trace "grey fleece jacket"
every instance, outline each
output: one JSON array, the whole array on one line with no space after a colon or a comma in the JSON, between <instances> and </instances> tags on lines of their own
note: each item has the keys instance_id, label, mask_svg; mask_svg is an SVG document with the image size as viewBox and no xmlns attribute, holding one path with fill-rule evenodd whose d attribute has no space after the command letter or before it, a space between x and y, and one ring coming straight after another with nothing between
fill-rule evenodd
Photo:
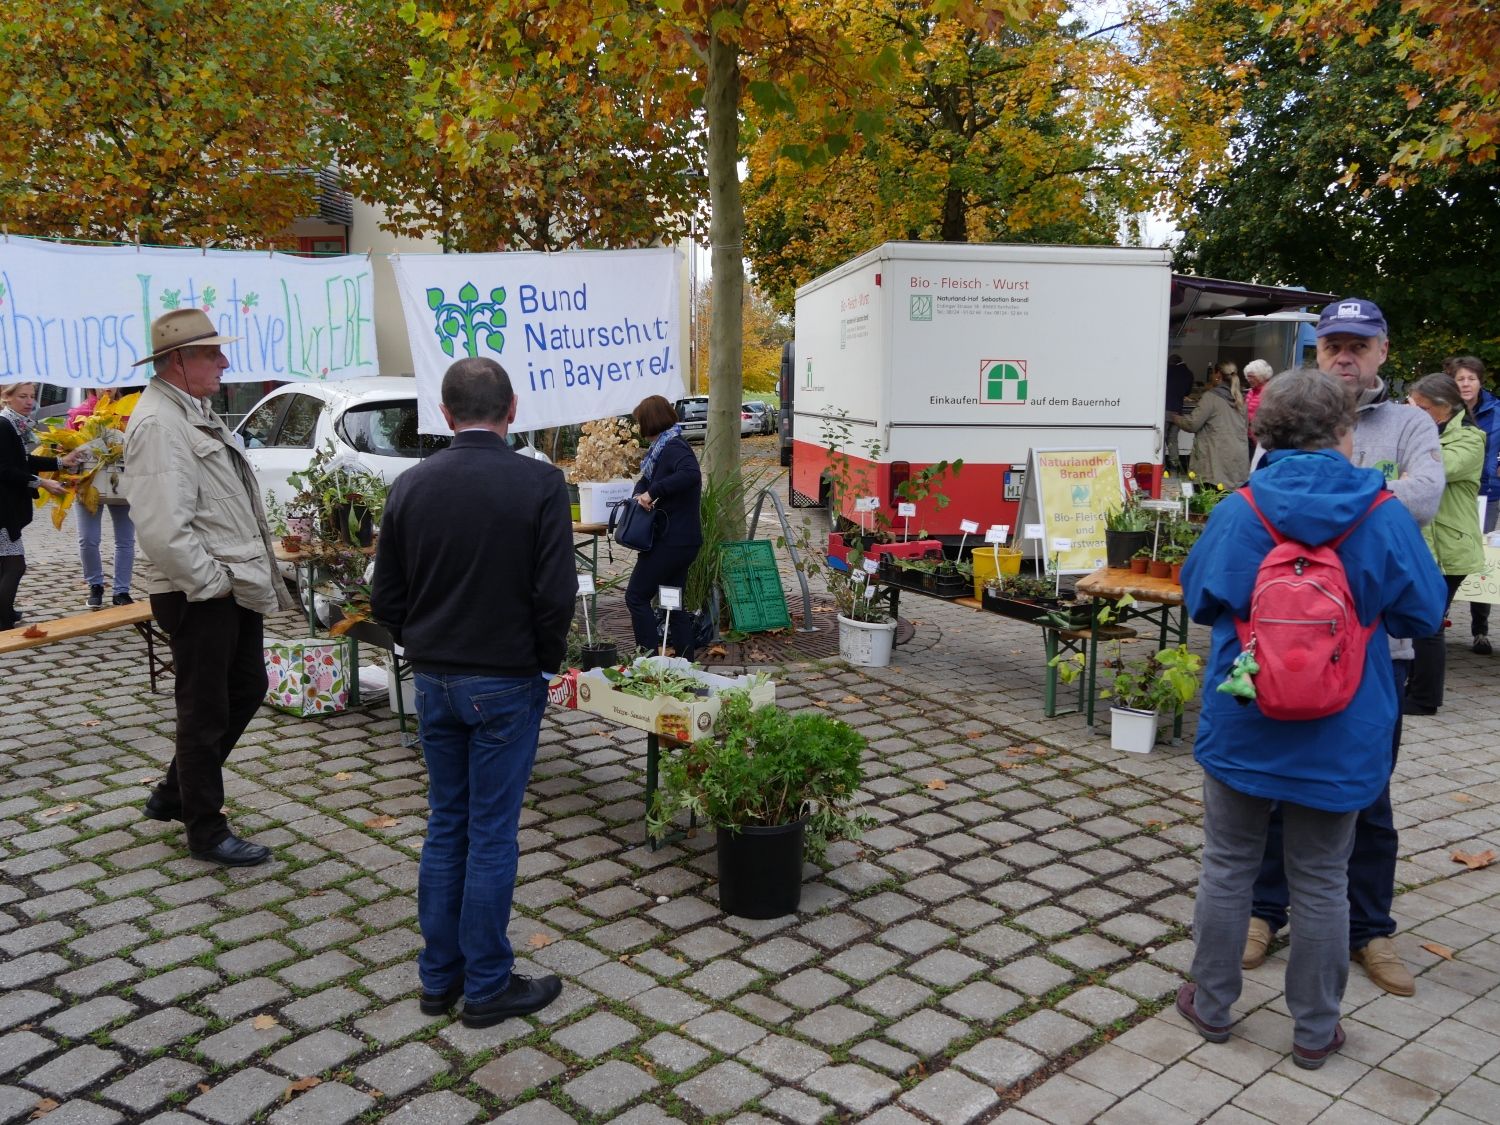
<instances>
[{"instance_id":1,"label":"grey fleece jacket","mask_svg":"<svg viewBox=\"0 0 1500 1125\"><path fill-rule=\"evenodd\" d=\"M1387 387L1383 380L1359 395L1352 464L1381 470L1391 491L1420 525L1425 526L1434 519L1446 482L1437 427L1429 415L1417 407L1388 401ZM1390 643L1392 660L1410 660L1415 657L1411 639L1391 637Z\"/></svg>"}]
</instances>

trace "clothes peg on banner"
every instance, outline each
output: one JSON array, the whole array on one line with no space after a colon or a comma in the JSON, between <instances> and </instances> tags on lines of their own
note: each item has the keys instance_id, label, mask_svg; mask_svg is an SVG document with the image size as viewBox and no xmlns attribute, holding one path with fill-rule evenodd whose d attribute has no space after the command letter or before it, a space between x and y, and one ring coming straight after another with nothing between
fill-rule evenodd
<instances>
[{"instance_id":1,"label":"clothes peg on banner","mask_svg":"<svg viewBox=\"0 0 1500 1125\"><path fill-rule=\"evenodd\" d=\"M137 232L134 238L134 242L137 253L141 253L141 241L139 233Z\"/></svg>"}]
</instances>

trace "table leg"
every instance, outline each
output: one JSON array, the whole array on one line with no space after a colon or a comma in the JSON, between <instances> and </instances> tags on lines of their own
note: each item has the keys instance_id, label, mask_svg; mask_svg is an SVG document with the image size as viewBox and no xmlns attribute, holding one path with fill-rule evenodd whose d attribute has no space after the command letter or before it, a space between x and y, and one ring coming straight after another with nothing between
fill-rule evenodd
<instances>
[{"instance_id":1,"label":"table leg","mask_svg":"<svg viewBox=\"0 0 1500 1125\"><path fill-rule=\"evenodd\" d=\"M1090 603L1090 633L1088 641L1086 723L1089 727L1094 727L1097 680L1097 659L1100 601L1094 598Z\"/></svg>"},{"instance_id":2,"label":"table leg","mask_svg":"<svg viewBox=\"0 0 1500 1125\"><path fill-rule=\"evenodd\" d=\"M1043 627L1044 653L1046 664L1044 695L1044 717L1051 718L1056 715L1056 694L1058 670L1054 662L1058 654L1058 635L1056 630Z\"/></svg>"},{"instance_id":3,"label":"table leg","mask_svg":"<svg viewBox=\"0 0 1500 1125\"><path fill-rule=\"evenodd\" d=\"M305 564L298 564L294 567L294 571L299 577L299 582L303 581L302 577L305 570L305 583L300 592L305 592L307 614L309 629L309 636L318 636L316 613L315 590L315 575L313 563L309 561Z\"/></svg>"},{"instance_id":4,"label":"table leg","mask_svg":"<svg viewBox=\"0 0 1500 1125\"><path fill-rule=\"evenodd\" d=\"M352 637L348 638L350 669L351 673L349 702L351 707L361 706L359 676L359 650L358 641Z\"/></svg>"}]
</instances>

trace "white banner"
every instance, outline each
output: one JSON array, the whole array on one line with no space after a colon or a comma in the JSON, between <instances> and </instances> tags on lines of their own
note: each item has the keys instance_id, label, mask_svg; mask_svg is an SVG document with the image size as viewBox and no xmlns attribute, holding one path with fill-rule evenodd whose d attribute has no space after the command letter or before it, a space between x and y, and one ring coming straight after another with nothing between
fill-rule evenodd
<instances>
[{"instance_id":1,"label":"white banner","mask_svg":"<svg viewBox=\"0 0 1500 1125\"><path fill-rule=\"evenodd\" d=\"M498 361L508 372L519 403L515 429L527 431L627 414L647 395L679 398L685 387L683 360L678 354L678 255L673 249L396 256L392 261L406 321L419 397L419 430L432 435L449 432L439 410L442 375L457 358L482 357Z\"/></svg>"},{"instance_id":2,"label":"white banner","mask_svg":"<svg viewBox=\"0 0 1500 1125\"><path fill-rule=\"evenodd\" d=\"M97 387L145 382L151 368L131 366L149 354L150 322L172 309L199 306L222 334L241 338L223 349L230 362L224 382L330 380L378 374L373 315L373 287L370 263L363 257L308 258L279 253L185 249L74 246L12 236L0 243L0 383L27 381Z\"/></svg>"}]
</instances>

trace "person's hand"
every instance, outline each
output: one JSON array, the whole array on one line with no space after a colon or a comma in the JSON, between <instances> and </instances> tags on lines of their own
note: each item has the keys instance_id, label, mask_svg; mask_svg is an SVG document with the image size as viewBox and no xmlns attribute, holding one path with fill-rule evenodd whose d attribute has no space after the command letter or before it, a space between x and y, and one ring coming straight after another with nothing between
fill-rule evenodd
<instances>
[{"instance_id":1,"label":"person's hand","mask_svg":"<svg viewBox=\"0 0 1500 1125\"><path fill-rule=\"evenodd\" d=\"M39 483L40 487L49 493L54 496L60 496L67 492L67 487L55 480L40 478Z\"/></svg>"},{"instance_id":2,"label":"person's hand","mask_svg":"<svg viewBox=\"0 0 1500 1125\"><path fill-rule=\"evenodd\" d=\"M652 511L654 507L654 502L648 493L643 492L637 495L636 499L639 506L648 511Z\"/></svg>"},{"instance_id":3,"label":"person's hand","mask_svg":"<svg viewBox=\"0 0 1500 1125\"><path fill-rule=\"evenodd\" d=\"M58 459L60 467L70 470L75 469L81 462L83 458L83 454L78 450L74 450Z\"/></svg>"}]
</instances>

